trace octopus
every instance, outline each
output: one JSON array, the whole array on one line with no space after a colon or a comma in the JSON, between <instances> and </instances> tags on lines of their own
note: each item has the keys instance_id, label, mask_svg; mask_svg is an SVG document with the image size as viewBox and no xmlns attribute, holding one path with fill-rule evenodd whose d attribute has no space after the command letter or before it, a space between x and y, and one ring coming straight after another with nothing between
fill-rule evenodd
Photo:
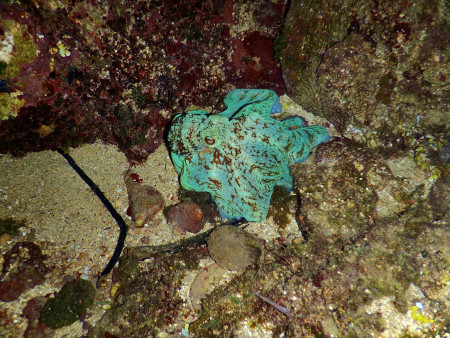
<instances>
[{"instance_id":1,"label":"octopus","mask_svg":"<svg viewBox=\"0 0 450 338\"><path fill-rule=\"evenodd\" d=\"M222 219L244 220L251 222L262 222L266 219L274 186L278 185L290 190L293 186L293 179L290 173L290 164L306 161L311 149L320 144L328 141L330 137L325 127L319 125L307 126L301 116L292 116L280 121L270 116L283 111L278 96L274 91L262 89L235 89L226 95L224 102L226 109L219 113L209 113L203 110L195 110L182 114L178 114L173 118L168 134L168 141L171 158L179 177L181 186L190 191L209 192L216 203Z\"/></svg>"}]
</instances>

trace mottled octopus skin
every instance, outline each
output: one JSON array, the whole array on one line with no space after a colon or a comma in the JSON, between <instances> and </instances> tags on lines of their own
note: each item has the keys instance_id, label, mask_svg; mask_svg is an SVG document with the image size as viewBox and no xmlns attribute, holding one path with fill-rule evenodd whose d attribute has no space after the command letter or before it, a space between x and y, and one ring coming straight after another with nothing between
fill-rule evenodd
<instances>
[{"instance_id":1,"label":"mottled octopus skin","mask_svg":"<svg viewBox=\"0 0 450 338\"><path fill-rule=\"evenodd\" d=\"M248 89L237 89L230 92L224 100L227 109L221 113L211 114L200 109L174 116L168 135L169 146L174 167L180 176L180 183L187 190L205 192L209 192L216 203L222 218L235 219L244 218L248 221L263 222L267 215L274 186L279 185L292 190L293 180L288 167L295 162L305 161L313 147L330 139L328 132L323 126L305 126L302 118L295 116L279 121L271 117L271 114L282 112L278 95L270 90Z\"/></svg>"}]
</instances>

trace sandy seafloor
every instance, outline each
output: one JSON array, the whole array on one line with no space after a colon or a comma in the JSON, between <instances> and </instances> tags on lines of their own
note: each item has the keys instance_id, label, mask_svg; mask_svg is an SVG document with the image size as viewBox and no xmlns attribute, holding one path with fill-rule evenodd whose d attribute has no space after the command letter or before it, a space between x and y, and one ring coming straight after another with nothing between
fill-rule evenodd
<instances>
[{"instance_id":1,"label":"sandy seafloor","mask_svg":"<svg viewBox=\"0 0 450 338\"><path fill-rule=\"evenodd\" d=\"M3 332L12 337L20 337L27 327L27 319L22 316L22 311L28 300L38 296L45 296L57 292L69 279L80 277L89 279L95 284L97 278L108 262L114 250L119 232L118 225L97 197L60 154L55 151L43 151L18 158L8 155L0 155L0 218L11 218L25 221L25 226L21 228L21 235L12 237L5 235L0 238L0 266L3 265L3 254L20 241L33 241L38 244L46 257L46 265L53 268L46 276L45 282L22 294L19 300L6 303L0 301L0 309L6 318ZM143 245L156 245L177 241L187 236L174 231L161 212L142 228L135 228L131 219L125 214L128 207L128 197L123 175L130 166L124 154L113 145L95 143L68 150L76 162L99 187L128 224L129 230L126 241L126 246ZM164 195L166 207L178 203L177 193L179 186L177 175L173 167L166 147L162 144L155 153L151 154L145 163L131 168L143 179L143 183L152 185ZM294 219L280 234L271 219L267 219L264 223L253 223L245 229L268 241L280 236L302 237ZM87 322L94 324L104 312L110 298L111 278L109 277L106 286L97 290L96 303L89 309ZM56 336L77 337L86 333L79 321L70 326L56 331ZM212 226L206 223L205 230ZM290 103L284 102L285 109Z\"/></svg>"},{"instance_id":2,"label":"sandy seafloor","mask_svg":"<svg viewBox=\"0 0 450 338\"><path fill-rule=\"evenodd\" d=\"M31 153L21 158L15 158L9 155L0 155L0 218L11 218L25 221L26 226L21 228L21 235L15 237L3 236L0 245L1 255L0 264L3 264L3 254L19 241L31 240L38 244L46 256L46 266L55 266L47 275L44 283L22 294L19 300L6 303L0 301L0 310L6 310L10 319L6 331L17 336L26 329L27 319L20 316L27 301L35 297L57 292L70 277L85 277L94 283L113 253L119 232L117 223L88 186L68 164L66 160L55 151L43 151L38 153ZM128 199L123 173L129 168L125 155L114 146L100 143L95 143L70 150L70 154L76 162L100 188L129 225L126 246L163 244L179 240L187 236L174 231L161 212L142 228L135 228L131 219L126 214ZM167 150L163 144L156 152L150 155L146 163L132 168L143 180L143 183L153 185L162 193L168 206L178 203L177 191L179 187L178 178L170 160ZM245 229L256 234L263 238L270 239L283 235L294 235L301 236L294 221L280 235L269 219L262 224L254 223ZM75 337L83 334L82 325L78 322L71 326L57 331L58 336L66 336ZM94 322L100 318L104 310L103 304L96 304L90 310L90 323ZM109 278L106 286L97 291L107 302L111 282ZM205 230L211 226L206 224Z\"/></svg>"},{"instance_id":3,"label":"sandy seafloor","mask_svg":"<svg viewBox=\"0 0 450 338\"><path fill-rule=\"evenodd\" d=\"M119 226L89 187L56 151L43 151L38 153L30 153L20 158L9 155L0 155L0 219L11 218L25 221L19 236L0 235L0 266L3 266L3 255L19 241L32 241L40 246L46 258L45 263L50 269L43 283L23 293L17 301L0 303L0 336L21 337L25 331L29 321L21 313L29 300L36 297L49 296L59 291L66 282L79 277L95 282L112 255L118 238ZM175 231L160 211L144 228L135 228L133 222L126 214L128 206L128 197L123 175L130 166L124 154L113 145L95 143L68 150L76 162L99 187L130 226L125 246L166 244L188 237ZM179 202L177 192L179 188L178 177L173 167L167 150L163 143L148 159L145 163L131 168L143 181L159 190L164 197L166 206L170 206ZM245 229L268 241L281 237L298 238L302 236L294 219L282 230L269 217L264 223L252 223ZM110 291L113 286L109 275L105 285L97 290L94 305L89 308L83 322L93 325L99 320L111 303ZM284 95L281 99L284 113L303 116L311 125L326 122L306 112ZM185 277L185 284L180 291L180 295L185 301L186 324L196 319L196 311L191 305L189 299L189 286L195 275ZM80 337L88 332L80 320L72 325L55 331L54 337ZM239 332L239 337L258 337L271 336L270 328L258 328L251 332L245 328ZM393 321L387 337L395 337L398 331ZM383 304L377 311L389 313L390 304ZM402 325L416 325L410 320L403 319ZM211 259L202 263L202 267L214 263ZM331 135L336 135L336 131L327 128ZM212 226L206 223L205 230Z\"/></svg>"}]
</instances>

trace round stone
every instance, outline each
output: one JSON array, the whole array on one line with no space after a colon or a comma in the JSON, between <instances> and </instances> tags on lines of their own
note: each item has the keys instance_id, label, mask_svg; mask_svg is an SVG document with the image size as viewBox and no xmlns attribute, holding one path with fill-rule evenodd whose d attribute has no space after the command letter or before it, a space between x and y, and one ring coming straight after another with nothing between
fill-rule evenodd
<instances>
[{"instance_id":1,"label":"round stone","mask_svg":"<svg viewBox=\"0 0 450 338\"><path fill-rule=\"evenodd\" d=\"M203 229L204 223L204 218L202 210L199 205L193 202L189 201L185 201L180 203L173 206L169 211L167 216L168 222L174 226L176 230L183 233L187 231L192 233L196 233Z\"/></svg>"},{"instance_id":2,"label":"round stone","mask_svg":"<svg viewBox=\"0 0 450 338\"><path fill-rule=\"evenodd\" d=\"M207 240L208 248L211 257L222 267L227 269L236 271L245 269L248 266L257 262L261 255L263 246L261 240L248 233L244 230L233 226L222 226L215 229L210 235Z\"/></svg>"}]
</instances>

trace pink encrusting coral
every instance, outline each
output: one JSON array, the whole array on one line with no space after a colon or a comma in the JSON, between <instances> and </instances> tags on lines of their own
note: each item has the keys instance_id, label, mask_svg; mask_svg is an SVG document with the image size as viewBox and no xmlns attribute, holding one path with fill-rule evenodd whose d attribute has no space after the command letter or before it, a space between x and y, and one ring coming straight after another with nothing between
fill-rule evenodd
<instances>
[{"instance_id":1,"label":"pink encrusting coral","mask_svg":"<svg viewBox=\"0 0 450 338\"><path fill-rule=\"evenodd\" d=\"M266 3L262 1L243 3L213 1L195 2L166 1L162 2L109 1L100 3L64 1L39 3L34 2L3 5L0 9L0 45L4 46L0 60L0 139L0 152L17 154L89 143L98 139L118 145L132 163L140 163L160 145L165 125L174 113L184 111L188 105L209 105L229 90L229 86L268 88L282 95L285 90L280 69L273 58L273 42L279 34L278 30L286 5L284 0ZM251 6L252 21L242 14L245 6Z\"/></svg>"}]
</instances>

